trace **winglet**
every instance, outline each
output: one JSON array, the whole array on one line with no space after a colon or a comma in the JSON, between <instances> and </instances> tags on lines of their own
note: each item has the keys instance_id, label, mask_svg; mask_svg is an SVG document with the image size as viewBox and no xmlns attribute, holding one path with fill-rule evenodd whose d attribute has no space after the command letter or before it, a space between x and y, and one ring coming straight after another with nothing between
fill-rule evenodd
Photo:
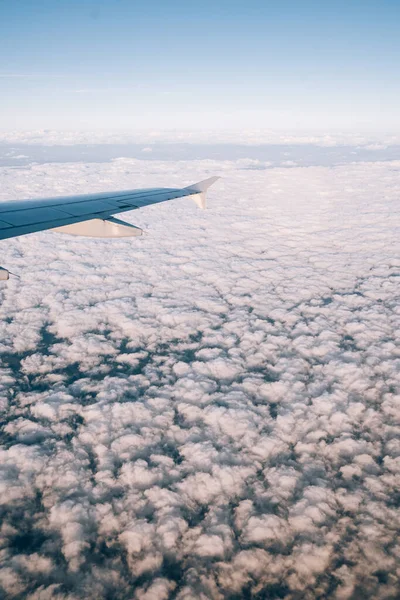
<instances>
[{"instance_id":1,"label":"winglet","mask_svg":"<svg viewBox=\"0 0 400 600\"><path fill-rule=\"evenodd\" d=\"M201 193L206 192L208 188L216 182L216 181L221 178L217 176L214 176L207 179L191 185L183 189L192 190L193 190L193 192Z\"/></svg>"},{"instance_id":2,"label":"winglet","mask_svg":"<svg viewBox=\"0 0 400 600\"><path fill-rule=\"evenodd\" d=\"M221 177L215 176L212 177L197 183L188 186L184 189L193 193L189 195L201 209L206 209L206 192L210 186L214 184Z\"/></svg>"}]
</instances>

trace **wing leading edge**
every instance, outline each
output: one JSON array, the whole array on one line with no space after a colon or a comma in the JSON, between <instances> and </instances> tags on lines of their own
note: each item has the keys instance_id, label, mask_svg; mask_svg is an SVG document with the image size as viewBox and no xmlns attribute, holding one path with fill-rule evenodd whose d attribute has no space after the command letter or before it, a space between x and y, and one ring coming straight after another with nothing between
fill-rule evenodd
<instances>
[{"instance_id":1,"label":"wing leading edge","mask_svg":"<svg viewBox=\"0 0 400 600\"><path fill-rule=\"evenodd\" d=\"M53 229L61 232L99 237L124 237L132 235L140 235L141 230L112 217L112 215L183 197L191 197L201 208L205 208L205 196L207 189L220 177L213 177L184 188L157 188L132 190L73 196L40 199L22 200L0 203L0 240L19 236L40 231Z\"/></svg>"}]
</instances>

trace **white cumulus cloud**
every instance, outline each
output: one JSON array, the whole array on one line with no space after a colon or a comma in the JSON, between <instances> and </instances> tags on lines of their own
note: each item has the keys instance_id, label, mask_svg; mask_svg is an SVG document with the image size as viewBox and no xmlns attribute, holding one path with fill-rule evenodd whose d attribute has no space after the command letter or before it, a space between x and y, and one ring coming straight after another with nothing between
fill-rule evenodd
<instances>
[{"instance_id":1,"label":"white cumulus cloud","mask_svg":"<svg viewBox=\"0 0 400 600\"><path fill-rule=\"evenodd\" d=\"M129 213L125 218L149 233L133 240L93 240L46 232L2 242L2 265L21 276L0 284L1 447L0 452L0 592L7 598L45 600L132 598L139 600L251 598L362 598L386 599L399 597L400 418L399 205L399 161L380 162L331 167L244 169L242 161L169 161L121 159L109 163L37 164L17 169L0 168L0 188L3 199L164 185L184 185L217 173L224 178L210 190L208 211L202 212L185 199Z\"/></svg>"}]
</instances>

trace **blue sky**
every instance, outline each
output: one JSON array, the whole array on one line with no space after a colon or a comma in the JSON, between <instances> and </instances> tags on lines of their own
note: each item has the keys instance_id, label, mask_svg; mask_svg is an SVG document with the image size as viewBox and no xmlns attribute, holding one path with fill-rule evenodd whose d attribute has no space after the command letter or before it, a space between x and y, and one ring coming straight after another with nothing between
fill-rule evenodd
<instances>
[{"instance_id":1,"label":"blue sky","mask_svg":"<svg viewBox=\"0 0 400 600\"><path fill-rule=\"evenodd\" d=\"M400 117L398 103L400 88L400 0L323 0L237 1L147 0L71 1L57 0L0 0L0 129L199 129L269 128L288 131L400 131Z\"/></svg>"}]
</instances>

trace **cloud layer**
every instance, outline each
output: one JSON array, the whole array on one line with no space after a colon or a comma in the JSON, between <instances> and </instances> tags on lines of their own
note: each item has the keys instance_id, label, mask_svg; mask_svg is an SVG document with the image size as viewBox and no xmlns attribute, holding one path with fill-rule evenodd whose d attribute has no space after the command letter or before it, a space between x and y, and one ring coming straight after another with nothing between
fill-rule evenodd
<instances>
[{"instance_id":1,"label":"cloud layer","mask_svg":"<svg viewBox=\"0 0 400 600\"><path fill-rule=\"evenodd\" d=\"M44 129L28 131L16 130L0 131L0 143L24 143L28 145L42 144L51 146L56 145L96 144L143 143L184 142L197 144L201 143L246 144L313 145L324 147L356 146L378 149L400 143L400 131L382 133L372 132L334 132L296 133L284 131L257 128L256 130L201 130L160 130L102 131L98 130L88 131L54 130Z\"/></svg>"},{"instance_id":2,"label":"cloud layer","mask_svg":"<svg viewBox=\"0 0 400 600\"><path fill-rule=\"evenodd\" d=\"M130 213L126 218L149 233L135 240L91 240L44 233L2 243L2 265L21 276L1 286L1 406L0 581L5 597L32 600L98 598L150 600L172 599L281 598L389 599L399 597L400 374L398 285L400 280L399 231L400 161L327 168L251 170L252 161L153 162L121 159L108 164L36 165L26 169L0 169L0 185L3 199L84 192L92 190L187 184L217 173L224 179L210 190L209 210L201 212L185 200Z\"/></svg>"}]
</instances>

